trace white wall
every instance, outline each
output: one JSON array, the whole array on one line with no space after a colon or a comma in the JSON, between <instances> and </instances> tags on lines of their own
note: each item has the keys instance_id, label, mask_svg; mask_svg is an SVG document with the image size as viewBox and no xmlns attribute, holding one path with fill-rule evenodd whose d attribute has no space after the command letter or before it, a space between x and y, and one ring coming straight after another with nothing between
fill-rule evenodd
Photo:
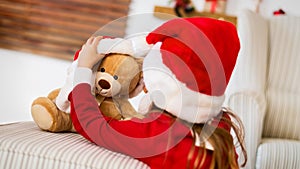
<instances>
[{"instance_id":1,"label":"white wall","mask_svg":"<svg viewBox=\"0 0 300 169\"><path fill-rule=\"evenodd\" d=\"M30 105L34 99L40 96L46 96L51 90L62 86L64 82L66 69L70 63L69 61L54 59L47 57L43 57L26 53L17 52L6 50L0 50L0 75L1 81L0 94L0 123L19 121L28 120L32 120L30 113ZM132 0L130 11L131 16L128 21L127 35L131 35L135 33L144 32L149 32L165 21L153 17L152 11L154 10L154 5L171 6L174 4L168 4L169 0ZM300 1L296 0L275 1L269 0L263 0L260 7L261 14L265 16L272 16L273 11L282 8L289 15L295 15L300 16L300 11L298 8L300 5ZM237 15L242 9L246 8L255 9L256 0L227 0L227 13L233 15ZM193 0L197 10L202 10L204 2L204 0Z\"/></svg>"},{"instance_id":2,"label":"white wall","mask_svg":"<svg viewBox=\"0 0 300 169\"><path fill-rule=\"evenodd\" d=\"M59 59L53 59L48 57L44 57L31 54L1 49L0 52L0 77L1 81L0 94L0 123L11 122L26 120L31 120L30 108L32 101L36 98L40 96L47 96L48 92L56 88L61 87L64 83L66 69L71 62Z\"/></svg>"}]
</instances>

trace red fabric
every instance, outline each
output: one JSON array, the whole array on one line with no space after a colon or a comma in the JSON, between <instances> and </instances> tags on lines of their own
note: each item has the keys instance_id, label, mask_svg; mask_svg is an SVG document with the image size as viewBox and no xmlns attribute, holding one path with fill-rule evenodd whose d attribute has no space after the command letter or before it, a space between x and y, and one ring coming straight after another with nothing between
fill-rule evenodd
<instances>
[{"instance_id":1,"label":"red fabric","mask_svg":"<svg viewBox=\"0 0 300 169\"><path fill-rule=\"evenodd\" d=\"M80 52L80 50L77 50L73 58L74 61L77 60Z\"/></svg>"},{"instance_id":2,"label":"red fabric","mask_svg":"<svg viewBox=\"0 0 300 169\"><path fill-rule=\"evenodd\" d=\"M215 12L217 5L217 1L219 0L206 0L206 2L210 2L211 4L211 5L210 8L211 6L210 12L213 13Z\"/></svg>"},{"instance_id":3,"label":"red fabric","mask_svg":"<svg viewBox=\"0 0 300 169\"><path fill-rule=\"evenodd\" d=\"M146 39L149 44L154 44L158 42L162 42L161 50L163 62L175 75L178 80L184 83L192 90L209 95L218 96L223 95L230 78L233 69L235 65L236 60L240 47L236 29L234 25L228 22L209 18L202 18L194 17L192 18L180 18L171 20L162 25L149 34ZM186 72L190 72L193 76L187 76Z\"/></svg>"},{"instance_id":4,"label":"red fabric","mask_svg":"<svg viewBox=\"0 0 300 169\"><path fill-rule=\"evenodd\" d=\"M175 7L179 7L186 8L191 2L184 0L176 0Z\"/></svg>"},{"instance_id":5,"label":"red fabric","mask_svg":"<svg viewBox=\"0 0 300 169\"><path fill-rule=\"evenodd\" d=\"M185 0L176 0L175 6L180 7L185 7L186 5L187 4L183 1Z\"/></svg>"},{"instance_id":6,"label":"red fabric","mask_svg":"<svg viewBox=\"0 0 300 169\"><path fill-rule=\"evenodd\" d=\"M273 15L277 16L281 15L285 15L285 12L281 9L278 10L273 12Z\"/></svg>"},{"instance_id":7,"label":"red fabric","mask_svg":"<svg viewBox=\"0 0 300 169\"><path fill-rule=\"evenodd\" d=\"M216 11L216 7L217 9L218 3L217 2L221 0L206 0L206 2L210 2L211 4L210 8L211 7L210 11L211 13L215 13ZM221 1L225 1L227 0L223 0Z\"/></svg>"},{"instance_id":8,"label":"red fabric","mask_svg":"<svg viewBox=\"0 0 300 169\"><path fill-rule=\"evenodd\" d=\"M217 1L227 1L225 0L204 0L208 2Z\"/></svg>"},{"instance_id":9,"label":"red fabric","mask_svg":"<svg viewBox=\"0 0 300 169\"><path fill-rule=\"evenodd\" d=\"M114 151L129 155L143 162L148 165L153 169L157 169L166 168L170 169L175 168L187 168L188 156L190 149L193 144L193 138L191 134L190 129L180 122L166 115L159 112L152 112L149 116L142 120L138 119L134 119L125 121L119 121L103 117L103 116L99 109L94 97L91 93L91 88L89 84L79 84L74 89L68 98L71 102L71 116L75 129L86 138L98 145ZM208 150L203 150L208 152L204 163L203 168L208 168L210 164L212 156L212 151ZM191 164L194 163L199 148L197 146L194 154L192 157ZM229 131L227 127L223 128ZM222 128L224 125L220 125Z\"/></svg>"},{"instance_id":10,"label":"red fabric","mask_svg":"<svg viewBox=\"0 0 300 169\"><path fill-rule=\"evenodd\" d=\"M217 5L217 1L215 0L216 1L212 1L211 10L212 13L214 13L216 9Z\"/></svg>"}]
</instances>

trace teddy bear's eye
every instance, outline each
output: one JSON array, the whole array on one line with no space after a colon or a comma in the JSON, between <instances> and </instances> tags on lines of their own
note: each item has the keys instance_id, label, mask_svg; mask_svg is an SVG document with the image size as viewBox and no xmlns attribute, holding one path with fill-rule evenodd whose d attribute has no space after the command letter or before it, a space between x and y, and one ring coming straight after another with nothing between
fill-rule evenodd
<instances>
[{"instance_id":1,"label":"teddy bear's eye","mask_svg":"<svg viewBox=\"0 0 300 169\"><path fill-rule=\"evenodd\" d=\"M101 72L105 72L105 68L101 68L100 70Z\"/></svg>"},{"instance_id":2,"label":"teddy bear's eye","mask_svg":"<svg viewBox=\"0 0 300 169\"><path fill-rule=\"evenodd\" d=\"M116 80L119 78L117 77L119 76L115 75L112 77Z\"/></svg>"}]
</instances>

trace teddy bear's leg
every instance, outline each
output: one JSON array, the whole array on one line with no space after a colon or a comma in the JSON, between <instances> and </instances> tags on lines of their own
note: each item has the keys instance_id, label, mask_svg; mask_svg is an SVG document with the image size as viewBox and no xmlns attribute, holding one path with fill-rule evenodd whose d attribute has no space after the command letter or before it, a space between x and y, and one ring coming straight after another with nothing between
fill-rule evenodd
<instances>
[{"instance_id":1,"label":"teddy bear's leg","mask_svg":"<svg viewBox=\"0 0 300 169\"><path fill-rule=\"evenodd\" d=\"M43 130L54 132L68 131L72 131L73 126L70 117L70 115L64 112L58 110L56 106L53 101L46 97L40 97L35 100L32 104L31 110L32 116L36 124Z\"/></svg>"},{"instance_id":2,"label":"teddy bear's leg","mask_svg":"<svg viewBox=\"0 0 300 169\"><path fill-rule=\"evenodd\" d=\"M54 122L53 115L51 114L55 114L56 110L56 106L54 104L49 98L45 97L39 97L32 103L31 110L32 115L33 119L38 126L43 130L45 130L49 131L52 126Z\"/></svg>"},{"instance_id":3,"label":"teddy bear's leg","mask_svg":"<svg viewBox=\"0 0 300 169\"><path fill-rule=\"evenodd\" d=\"M58 110L59 113L57 114L60 116L57 116L58 120L57 121L56 128L52 128L55 130L60 131L67 131L76 132L76 131L73 125L72 120L69 113L68 113Z\"/></svg>"}]
</instances>

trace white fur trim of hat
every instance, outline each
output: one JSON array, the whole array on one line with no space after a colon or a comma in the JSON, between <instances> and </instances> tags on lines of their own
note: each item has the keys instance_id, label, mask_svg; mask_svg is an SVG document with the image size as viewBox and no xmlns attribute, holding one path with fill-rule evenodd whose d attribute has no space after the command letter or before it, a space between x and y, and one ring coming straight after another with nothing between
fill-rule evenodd
<instances>
[{"instance_id":1,"label":"white fur trim of hat","mask_svg":"<svg viewBox=\"0 0 300 169\"><path fill-rule=\"evenodd\" d=\"M212 96L191 90L184 83L180 82L167 66L162 62L162 58L160 50L161 42L157 42L152 48L144 60L143 67L144 81L146 85L148 92L143 100L144 100L140 106L139 111L144 112L144 113L148 111L149 104L153 102L156 106L167 111L172 114L188 122L193 123L204 123L216 116L220 113L224 99L224 95L218 96Z\"/></svg>"},{"instance_id":2,"label":"white fur trim of hat","mask_svg":"<svg viewBox=\"0 0 300 169\"><path fill-rule=\"evenodd\" d=\"M97 52L100 54L105 54L114 53L125 54L133 56L134 53L132 41L126 39L120 38L107 38L100 40L100 41L97 47Z\"/></svg>"},{"instance_id":3,"label":"white fur trim of hat","mask_svg":"<svg viewBox=\"0 0 300 169\"><path fill-rule=\"evenodd\" d=\"M146 41L146 34L140 34L127 38L110 38L102 39L97 47L97 52L101 54L117 53L122 54L126 54L135 57L144 57L149 51L152 46L153 45L149 45Z\"/></svg>"}]
</instances>

